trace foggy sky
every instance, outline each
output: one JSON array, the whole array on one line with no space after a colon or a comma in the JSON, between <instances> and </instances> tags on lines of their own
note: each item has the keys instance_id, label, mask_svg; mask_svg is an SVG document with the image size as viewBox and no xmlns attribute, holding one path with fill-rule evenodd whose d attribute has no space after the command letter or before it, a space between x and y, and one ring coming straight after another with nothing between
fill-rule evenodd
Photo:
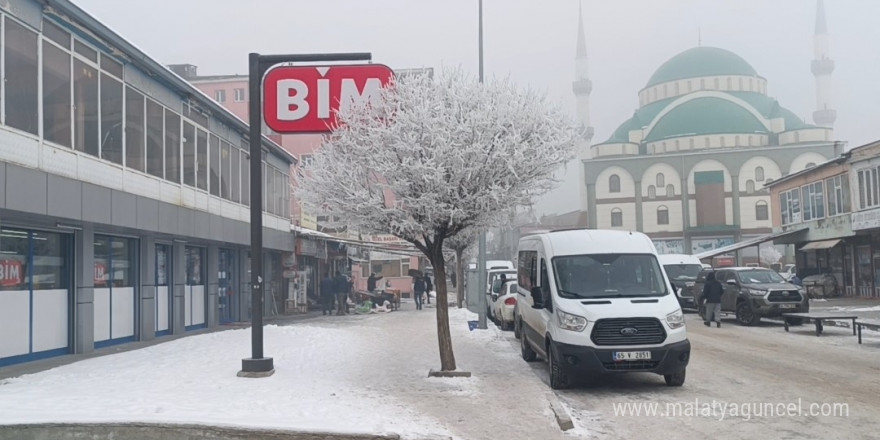
<instances>
[{"instance_id":1,"label":"foggy sky","mask_svg":"<svg viewBox=\"0 0 880 440\"><path fill-rule=\"evenodd\" d=\"M198 65L200 75L247 73L247 53L373 52L373 60L397 68L460 66L476 75L478 65L476 0L90 0L72 0L162 64L187 63ZM675 54L698 45L698 34L703 45L720 47L738 53L768 80L768 94L811 124L816 105L814 81L811 71L816 0L583 0L583 8L593 90L591 97L592 126L596 127L593 143L603 141L638 108L637 94L657 67ZM484 0L484 63L487 76L511 76L517 83L547 92L550 98L575 114L572 87L577 29L578 0ZM825 6L835 68L833 75L832 101L838 112L834 137L855 147L880 138L880 103L880 28L874 22L880 14L879 0L825 0Z\"/></svg>"}]
</instances>

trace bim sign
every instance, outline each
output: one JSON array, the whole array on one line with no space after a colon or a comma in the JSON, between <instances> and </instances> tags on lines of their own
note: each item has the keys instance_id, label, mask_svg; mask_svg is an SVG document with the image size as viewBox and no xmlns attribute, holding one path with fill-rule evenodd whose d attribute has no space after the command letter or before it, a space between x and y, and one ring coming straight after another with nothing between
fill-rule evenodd
<instances>
[{"instance_id":1,"label":"bim sign","mask_svg":"<svg viewBox=\"0 0 880 440\"><path fill-rule=\"evenodd\" d=\"M353 103L363 103L379 97L382 87L389 83L394 73L389 67L379 64L361 64L363 65L309 66L285 66L272 69L265 76L263 85L264 95L264 116L267 126L278 133L318 133L330 131L337 121L336 112Z\"/></svg>"}]
</instances>

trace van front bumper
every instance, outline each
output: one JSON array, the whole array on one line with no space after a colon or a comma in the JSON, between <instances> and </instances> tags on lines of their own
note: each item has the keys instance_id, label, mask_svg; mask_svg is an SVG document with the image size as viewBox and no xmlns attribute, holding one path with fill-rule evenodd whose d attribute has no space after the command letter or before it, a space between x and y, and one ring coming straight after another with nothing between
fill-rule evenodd
<instances>
[{"instance_id":1,"label":"van front bumper","mask_svg":"<svg viewBox=\"0 0 880 440\"><path fill-rule=\"evenodd\" d=\"M688 339L659 347L643 348L615 348L611 349L599 348L576 345L554 343L560 358L558 364L569 376L575 378L580 375L588 375L610 373L645 372L660 374L672 374L685 368L689 362L690 352L690 344ZM646 351L651 352L651 360L637 360L613 361L614 352L643 352Z\"/></svg>"}]
</instances>

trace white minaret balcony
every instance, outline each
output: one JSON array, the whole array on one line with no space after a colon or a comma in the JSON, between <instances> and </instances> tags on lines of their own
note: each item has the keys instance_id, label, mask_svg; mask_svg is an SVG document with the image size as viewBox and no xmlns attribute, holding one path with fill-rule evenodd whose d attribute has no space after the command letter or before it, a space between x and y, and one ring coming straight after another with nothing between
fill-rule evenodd
<instances>
[{"instance_id":1,"label":"white minaret balcony","mask_svg":"<svg viewBox=\"0 0 880 440\"><path fill-rule=\"evenodd\" d=\"M835 65L834 61L830 59L822 59L818 60L813 60L811 63L811 68L813 75L817 76L822 75L830 75L834 71Z\"/></svg>"}]
</instances>

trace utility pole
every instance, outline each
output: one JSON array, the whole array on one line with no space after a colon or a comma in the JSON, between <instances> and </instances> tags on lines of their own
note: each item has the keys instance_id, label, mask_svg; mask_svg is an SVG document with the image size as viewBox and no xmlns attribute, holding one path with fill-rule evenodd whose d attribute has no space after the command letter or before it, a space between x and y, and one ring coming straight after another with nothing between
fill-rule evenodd
<instances>
[{"instance_id":1,"label":"utility pole","mask_svg":"<svg viewBox=\"0 0 880 440\"><path fill-rule=\"evenodd\" d=\"M487 279L486 256L486 232L483 228L479 234L478 257L478 276L479 284L478 291L480 295L480 301L479 299L480 308L478 316L478 329L487 329L487 304L486 291ZM478 34L479 82L483 83L484 78L483 61L483 0L478 0L479 4L479 13L478 11L479 23Z\"/></svg>"}]
</instances>

